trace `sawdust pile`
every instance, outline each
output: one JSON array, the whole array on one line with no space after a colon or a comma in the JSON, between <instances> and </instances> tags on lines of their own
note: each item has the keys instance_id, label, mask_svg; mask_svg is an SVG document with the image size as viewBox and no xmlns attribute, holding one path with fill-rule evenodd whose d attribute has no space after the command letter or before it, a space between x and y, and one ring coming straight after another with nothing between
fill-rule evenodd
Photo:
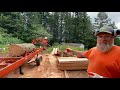
<instances>
[{"instance_id":1,"label":"sawdust pile","mask_svg":"<svg viewBox=\"0 0 120 90\"><path fill-rule=\"evenodd\" d=\"M56 61L55 57L51 56L53 55L47 55L49 56L45 58L47 59L43 59L45 60L41 63L40 69L39 67L37 71L38 74L36 74L36 77L49 78L60 78L64 77L64 72L57 69L55 59ZM40 75L40 73L41 73L41 74Z\"/></svg>"},{"instance_id":2,"label":"sawdust pile","mask_svg":"<svg viewBox=\"0 0 120 90\"><path fill-rule=\"evenodd\" d=\"M34 62L29 64L27 63L23 65L23 70L22 68L24 75L19 74L19 69L15 70L15 71L10 73L7 77L8 78L65 78L64 72L60 70L57 69L56 64L56 60L55 62L56 58L50 54L43 54L42 56L43 58L42 63L41 61L40 66L36 66L36 62L35 64Z\"/></svg>"}]
</instances>

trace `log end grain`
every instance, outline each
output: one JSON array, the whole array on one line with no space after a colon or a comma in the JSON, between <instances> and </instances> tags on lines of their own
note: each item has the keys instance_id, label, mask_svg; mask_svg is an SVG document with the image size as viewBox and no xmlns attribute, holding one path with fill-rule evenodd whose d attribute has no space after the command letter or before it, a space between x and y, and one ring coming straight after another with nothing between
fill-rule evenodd
<instances>
[{"instance_id":1,"label":"log end grain","mask_svg":"<svg viewBox=\"0 0 120 90\"><path fill-rule=\"evenodd\" d=\"M8 52L10 57L15 57L20 56L26 53L26 52L30 52L34 50L36 48L34 44L30 43L24 43L20 44L13 44L8 47Z\"/></svg>"}]
</instances>

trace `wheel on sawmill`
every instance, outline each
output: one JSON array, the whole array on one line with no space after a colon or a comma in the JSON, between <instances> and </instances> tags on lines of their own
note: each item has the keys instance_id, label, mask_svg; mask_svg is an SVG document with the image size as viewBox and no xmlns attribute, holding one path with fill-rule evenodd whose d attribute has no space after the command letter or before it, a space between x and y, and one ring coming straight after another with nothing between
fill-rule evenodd
<instances>
[{"instance_id":1,"label":"wheel on sawmill","mask_svg":"<svg viewBox=\"0 0 120 90\"><path fill-rule=\"evenodd\" d=\"M42 56L41 56L39 57L38 57L35 59L37 67L38 65L39 67L41 60L42 62Z\"/></svg>"}]
</instances>

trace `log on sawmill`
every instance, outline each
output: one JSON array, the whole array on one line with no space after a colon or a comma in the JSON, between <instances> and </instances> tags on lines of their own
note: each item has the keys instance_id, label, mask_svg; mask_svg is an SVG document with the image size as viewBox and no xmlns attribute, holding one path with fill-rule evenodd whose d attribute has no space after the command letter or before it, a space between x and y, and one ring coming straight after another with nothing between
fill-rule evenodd
<instances>
[{"instance_id":1,"label":"log on sawmill","mask_svg":"<svg viewBox=\"0 0 120 90\"><path fill-rule=\"evenodd\" d=\"M26 53L33 51L36 47L34 44L30 43L23 43L21 44L13 44L8 46L8 50L9 56L14 57L21 56L25 54Z\"/></svg>"},{"instance_id":2,"label":"log on sawmill","mask_svg":"<svg viewBox=\"0 0 120 90\"><path fill-rule=\"evenodd\" d=\"M71 57L58 57L57 60L57 68L60 70L86 70L88 66L88 59L87 58L83 58Z\"/></svg>"}]
</instances>

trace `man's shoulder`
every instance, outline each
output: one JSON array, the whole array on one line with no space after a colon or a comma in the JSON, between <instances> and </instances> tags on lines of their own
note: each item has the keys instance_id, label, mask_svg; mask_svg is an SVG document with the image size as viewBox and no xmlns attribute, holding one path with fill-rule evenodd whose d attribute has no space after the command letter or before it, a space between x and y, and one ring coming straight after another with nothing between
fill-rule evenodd
<instances>
[{"instance_id":1,"label":"man's shoulder","mask_svg":"<svg viewBox=\"0 0 120 90\"><path fill-rule=\"evenodd\" d=\"M88 57L90 57L88 56L92 53L96 53L97 49L96 47L93 47L91 48L85 52L84 53L85 56Z\"/></svg>"},{"instance_id":2,"label":"man's shoulder","mask_svg":"<svg viewBox=\"0 0 120 90\"><path fill-rule=\"evenodd\" d=\"M93 47L91 48L85 52L92 52L97 50L97 47Z\"/></svg>"},{"instance_id":3,"label":"man's shoulder","mask_svg":"<svg viewBox=\"0 0 120 90\"><path fill-rule=\"evenodd\" d=\"M120 49L120 46L116 45L112 46L116 49Z\"/></svg>"},{"instance_id":4,"label":"man's shoulder","mask_svg":"<svg viewBox=\"0 0 120 90\"><path fill-rule=\"evenodd\" d=\"M98 48L96 47L92 47L92 48L88 50L96 50Z\"/></svg>"},{"instance_id":5,"label":"man's shoulder","mask_svg":"<svg viewBox=\"0 0 120 90\"><path fill-rule=\"evenodd\" d=\"M117 53L120 54L120 46L114 45L112 51L116 53L117 55Z\"/></svg>"}]
</instances>

